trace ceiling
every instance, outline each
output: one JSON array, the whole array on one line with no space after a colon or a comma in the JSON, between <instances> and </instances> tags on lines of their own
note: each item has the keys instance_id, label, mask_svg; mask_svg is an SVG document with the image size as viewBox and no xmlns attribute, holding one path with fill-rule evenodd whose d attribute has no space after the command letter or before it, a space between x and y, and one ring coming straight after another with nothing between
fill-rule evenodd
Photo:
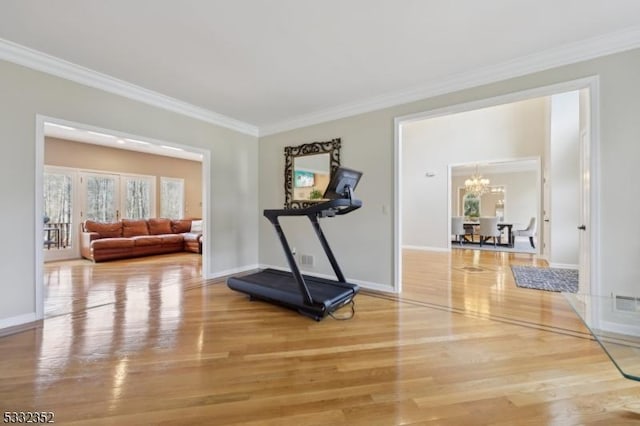
<instances>
[{"instance_id":1,"label":"ceiling","mask_svg":"<svg viewBox=\"0 0 640 426\"><path fill-rule=\"evenodd\" d=\"M485 75L486 79L499 78L496 66L539 64L537 68L572 60L561 48L587 56L609 39L627 42L620 50L640 46L640 1L634 0L321 0L180 0L55 0L3 0L0 16L0 39L18 44L219 115L256 127L263 134L385 106L433 93L435 88L454 90L475 75Z\"/></svg>"},{"instance_id":2,"label":"ceiling","mask_svg":"<svg viewBox=\"0 0 640 426\"><path fill-rule=\"evenodd\" d=\"M200 153L194 152L192 148L186 148L167 143L160 141L137 137L133 138L129 135L121 134L108 130L93 128L89 129L84 126L78 126L72 123L61 123L53 121L45 121L44 126L44 136L104 146L110 148L127 150L151 154L202 162L204 156Z\"/></svg>"}]
</instances>

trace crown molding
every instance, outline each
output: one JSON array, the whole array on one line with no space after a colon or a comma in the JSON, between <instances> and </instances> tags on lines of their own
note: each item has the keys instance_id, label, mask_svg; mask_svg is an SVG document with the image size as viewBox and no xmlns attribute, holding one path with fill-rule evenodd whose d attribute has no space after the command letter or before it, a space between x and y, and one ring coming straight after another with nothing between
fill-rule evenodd
<instances>
[{"instance_id":1,"label":"crown molding","mask_svg":"<svg viewBox=\"0 0 640 426\"><path fill-rule=\"evenodd\" d=\"M0 59L75 82L157 107L252 136L258 136L258 127L194 105L176 99L75 64L4 39L0 39Z\"/></svg>"},{"instance_id":2,"label":"crown molding","mask_svg":"<svg viewBox=\"0 0 640 426\"><path fill-rule=\"evenodd\" d=\"M364 100L345 104L258 127L112 77L4 39L0 39L0 59L8 61L85 85L196 119L256 137L274 134L421 100L440 95L521 76L640 47L640 25L616 32L561 46L498 64L468 72L453 75L448 78L409 89L389 93Z\"/></svg>"},{"instance_id":3,"label":"crown molding","mask_svg":"<svg viewBox=\"0 0 640 426\"><path fill-rule=\"evenodd\" d=\"M424 85L375 97L362 101L345 104L260 127L260 136L265 136L382 109L404 104L440 95L509 79L587 60L640 47L640 25L619 31L581 41L568 44L494 65L458 74Z\"/></svg>"}]
</instances>

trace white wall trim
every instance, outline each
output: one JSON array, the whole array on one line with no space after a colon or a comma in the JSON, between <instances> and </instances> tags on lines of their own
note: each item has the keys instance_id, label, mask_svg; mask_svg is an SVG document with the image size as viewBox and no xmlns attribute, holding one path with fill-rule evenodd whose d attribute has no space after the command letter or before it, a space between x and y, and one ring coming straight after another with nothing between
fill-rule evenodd
<instances>
[{"instance_id":1,"label":"white wall trim","mask_svg":"<svg viewBox=\"0 0 640 426\"><path fill-rule=\"evenodd\" d=\"M235 274L249 271L259 269L260 265L256 264L251 265L247 265L216 272L213 272L207 276L207 279L216 279Z\"/></svg>"},{"instance_id":2,"label":"white wall trim","mask_svg":"<svg viewBox=\"0 0 640 426\"><path fill-rule=\"evenodd\" d=\"M640 25L612 33L557 47L544 51L468 72L461 73L421 86L335 107L260 127L260 136L273 134L382 109L482 85L496 82L591 59L640 47Z\"/></svg>"},{"instance_id":3,"label":"white wall trim","mask_svg":"<svg viewBox=\"0 0 640 426\"><path fill-rule=\"evenodd\" d=\"M0 59L4 60L98 89L199 120L223 127L242 133L257 137L259 132L256 126L188 103L144 88L93 70L15 43L4 39L0 39Z\"/></svg>"},{"instance_id":4,"label":"white wall trim","mask_svg":"<svg viewBox=\"0 0 640 426\"><path fill-rule=\"evenodd\" d=\"M34 311L30 313L24 314L17 316L6 318L0 320L0 330L8 328L22 325L34 322L37 320L37 315Z\"/></svg>"},{"instance_id":5,"label":"white wall trim","mask_svg":"<svg viewBox=\"0 0 640 426\"><path fill-rule=\"evenodd\" d=\"M367 289L390 293L395 292L391 285L385 284L361 280L353 279L346 276L346 281L350 283L355 284ZM311 271L301 270L300 272L305 275L332 280L337 278L333 275L320 273ZM284 267L280 266L261 264L259 269L266 269L268 268L283 271L289 271L289 269Z\"/></svg>"},{"instance_id":6,"label":"white wall trim","mask_svg":"<svg viewBox=\"0 0 640 426\"><path fill-rule=\"evenodd\" d=\"M640 47L640 26L635 26L626 29L581 41L560 46L544 51L468 72L460 73L428 84L326 109L315 113L304 115L259 127L147 89L4 39L0 39L0 59L24 66L88 86L213 124L256 137L269 135L416 101L448 93L521 76Z\"/></svg>"},{"instance_id":7,"label":"white wall trim","mask_svg":"<svg viewBox=\"0 0 640 426\"><path fill-rule=\"evenodd\" d=\"M554 263L549 263L549 267L553 268L570 269L575 270L579 270L579 266L578 264L574 264Z\"/></svg>"},{"instance_id":8,"label":"white wall trim","mask_svg":"<svg viewBox=\"0 0 640 426\"><path fill-rule=\"evenodd\" d=\"M451 248L434 247L428 246L422 246L406 245L402 245L402 249L425 251L438 252L451 252Z\"/></svg>"},{"instance_id":9,"label":"white wall trim","mask_svg":"<svg viewBox=\"0 0 640 426\"><path fill-rule=\"evenodd\" d=\"M35 239L34 243L35 253L35 263L34 268L35 278L33 283L35 292L35 320L43 319L44 315L44 262L43 243L42 238L44 230L43 214L44 210L44 190L43 186L44 178L44 148L45 140L44 129L45 117L40 115L36 115L35 120L35 162L34 166L35 174L35 233Z\"/></svg>"},{"instance_id":10,"label":"white wall trim","mask_svg":"<svg viewBox=\"0 0 640 426\"><path fill-rule=\"evenodd\" d=\"M403 138L402 133L402 118L394 118L394 170L392 171L394 180L393 215L394 226L393 239L393 276L392 286L395 293L402 293L402 281L403 259L401 250L403 225L401 215L402 188L402 142Z\"/></svg>"},{"instance_id":11,"label":"white wall trim","mask_svg":"<svg viewBox=\"0 0 640 426\"><path fill-rule=\"evenodd\" d=\"M588 86L590 93L590 122L591 126L590 143L590 158L591 162L590 167L590 185L591 189L590 196L590 232L590 240L586 243L590 245L589 268L589 285L591 294L602 294L601 265L602 260L600 255L601 209L600 197L601 191L601 172L600 149L601 144L600 127L600 81L597 76L591 79Z\"/></svg>"}]
</instances>

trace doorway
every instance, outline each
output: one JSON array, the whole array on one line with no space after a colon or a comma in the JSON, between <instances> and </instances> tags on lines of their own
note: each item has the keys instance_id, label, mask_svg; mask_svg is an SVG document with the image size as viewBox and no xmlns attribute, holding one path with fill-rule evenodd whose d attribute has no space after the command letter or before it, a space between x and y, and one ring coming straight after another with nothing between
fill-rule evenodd
<instances>
[{"instance_id":1,"label":"doorway","mask_svg":"<svg viewBox=\"0 0 640 426\"><path fill-rule=\"evenodd\" d=\"M113 138L112 144L136 144L143 148L136 151L162 150L175 152L174 156L180 158L198 158L201 171L199 180L200 190L197 195L203 232L207 230L207 213L210 209L209 197L210 167L210 151L163 141L147 138L60 119L37 115L36 120L36 178L35 182L36 206L35 236L36 240L36 286L35 290L37 319L44 319L44 263L47 250L40 250L43 245L43 236L47 233L44 193L45 173L45 138L48 127L57 127L99 136ZM62 176L71 186L75 186L74 194L85 194L72 197L73 208L68 208L62 216L67 223L76 223L70 226L69 239L76 239L79 224L84 218L85 213L92 211L98 215L97 219L106 220L133 214L141 217L155 215L156 211L154 198L156 191L150 177L123 173L110 173L102 171L81 168L71 171L60 168L47 171ZM176 191L180 179L165 179L160 182L162 192L166 190L177 199L183 199L184 195ZM208 256L211 238L206 238L202 246L201 275L207 276L209 268ZM70 242L65 249L76 250L78 245ZM97 197L89 197L90 188ZM145 201L144 194L148 194L151 200ZM140 195L132 198L129 194ZM172 211L181 212L180 208ZM88 146L85 142L78 144ZM86 191L78 191L82 187ZM121 149L114 145L115 150Z\"/></svg>"},{"instance_id":2,"label":"doorway","mask_svg":"<svg viewBox=\"0 0 640 426\"><path fill-rule=\"evenodd\" d=\"M462 218L465 233L462 237L454 235L450 245L450 249L468 249L504 252L538 254L541 240L537 234L531 239L517 235L517 231L528 227L531 222L537 225L540 221L541 204L540 189L541 176L540 157L535 157L476 163L450 164L450 205L452 221L456 217ZM486 244L480 244L480 217L496 217L499 234L497 238L493 238ZM482 181L473 181L475 176L481 176Z\"/></svg>"},{"instance_id":3,"label":"doorway","mask_svg":"<svg viewBox=\"0 0 640 426\"><path fill-rule=\"evenodd\" d=\"M467 113L473 114L488 107L496 107L577 90L586 92L587 124L588 137L584 139L580 154L580 162L583 168L580 175L581 200L583 211L587 213L582 215L582 231L578 231L574 225L573 229L576 233L580 232L580 255L579 266L581 279L580 292L597 292L599 287L598 272L598 259L594 258L599 238L598 232L599 214L597 206L598 156L598 77L596 76L487 99L395 118L395 125L394 260L394 291L398 293L402 292L402 248L407 245L405 240L407 219L403 207L404 197L416 193L427 200L431 208L425 208L423 212L429 212L429 221L423 221L422 229L412 231L411 235L429 235L433 238L423 247L428 250L439 251L448 251L447 245L450 237L450 219L451 213L448 201L452 196L448 181L447 164L452 163L443 160L441 153L448 141L438 140L441 145L435 145L426 157L418 158L406 158L403 154L406 148L404 144L409 125L434 118L446 121L456 114ZM468 156L459 162L479 160L502 159L495 154L482 156L484 146L480 144L463 146L459 151ZM421 176L413 173L413 179L406 174L407 162L422 161ZM416 181L420 186L421 192L413 192ZM411 203L419 203L418 197L412 197ZM539 215L544 218L544 211Z\"/></svg>"}]
</instances>

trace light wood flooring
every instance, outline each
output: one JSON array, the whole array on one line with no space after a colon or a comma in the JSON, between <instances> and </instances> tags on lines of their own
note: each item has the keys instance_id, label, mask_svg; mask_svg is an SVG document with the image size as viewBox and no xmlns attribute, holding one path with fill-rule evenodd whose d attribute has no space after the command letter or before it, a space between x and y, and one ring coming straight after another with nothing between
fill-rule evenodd
<instances>
[{"instance_id":1,"label":"light wood flooring","mask_svg":"<svg viewBox=\"0 0 640 426\"><path fill-rule=\"evenodd\" d=\"M623 378L558 294L516 288L508 264L538 264L532 255L458 250L448 253L405 251L404 293L399 297L363 291L356 298L356 316L350 321L327 319L319 323L284 309L255 301L229 290L223 282L199 279L201 265L199 255L182 254L94 264L85 260L45 264L48 317L39 328L0 338L0 407L4 411L53 411L59 424L300 425L563 425L586 424L615 425L640 423L640 384Z\"/></svg>"}]
</instances>

